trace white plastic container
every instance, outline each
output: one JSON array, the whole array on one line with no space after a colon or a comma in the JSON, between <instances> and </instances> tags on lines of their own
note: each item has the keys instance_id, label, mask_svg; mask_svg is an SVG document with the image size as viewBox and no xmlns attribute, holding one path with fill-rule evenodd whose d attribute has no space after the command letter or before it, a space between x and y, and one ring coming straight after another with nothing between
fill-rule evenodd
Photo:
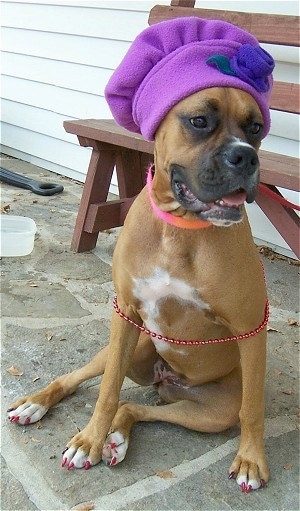
<instances>
[{"instance_id":1,"label":"white plastic container","mask_svg":"<svg viewBox=\"0 0 300 511\"><path fill-rule=\"evenodd\" d=\"M36 230L36 224L31 218L19 216L5 215L0 215L0 231L1 235L0 244L0 256L3 257L24 256L30 254L34 247L34 241Z\"/></svg>"}]
</instances>

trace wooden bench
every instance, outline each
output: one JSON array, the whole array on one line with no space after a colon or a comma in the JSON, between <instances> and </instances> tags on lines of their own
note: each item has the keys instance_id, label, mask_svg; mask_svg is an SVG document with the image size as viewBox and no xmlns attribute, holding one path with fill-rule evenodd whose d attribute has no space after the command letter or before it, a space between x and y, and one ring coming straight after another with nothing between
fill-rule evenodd
<instances>
[{"instance_id":1,"label":"wooden bench","mask_svg":"<svg viewBox=\"0 0 300 511\"><path fill-rule=\"evenodd\" d=\"M147 141L141 136L132 133L120 127L112 120L87 119L87 120L64 121L64 127L67 132L77 135L80 145L93 148L71 245L72 250L79 252L93 249L96 245L99 232L104 230L122 225L131 204L144 185L147 166L153 159L154 143ZM291 46L299 46L299 18L295 16L232 12L221 10L194 8L195 0L173 0L170 6L157 5L149 12L149 25L165 20L182 16L197 16L209 19L221 19L237 25L255 35L260 42ZM278 194L278 187L299 191L299 159L265 151L260 151L261 173L261 181ZM300 257L299 242L299 218L295 211L282 205L259 191L256 198L258 204L297 256ZM275 82L271 100L271 109L299 114L299 86L293 83ZM116 168L119 191L119 200L107 201L108 194L114 168Z\"/></svg>"}]
</instances>

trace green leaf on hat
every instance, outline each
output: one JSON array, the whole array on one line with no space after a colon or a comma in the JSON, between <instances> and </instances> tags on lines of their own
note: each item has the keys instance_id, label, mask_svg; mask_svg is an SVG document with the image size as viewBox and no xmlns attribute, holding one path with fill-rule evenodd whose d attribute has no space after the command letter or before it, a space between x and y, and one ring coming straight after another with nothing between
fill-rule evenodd
<instances>
[{"instance_id":1,"label":"green leaf on hat","mask_svg":"<svg viewBox=\"0 0 300 511\"><path fill-rule=\"evenodd\" d=\"M236 74L230 67L230 63L229 59L225 56L216 54L207 59L206 62L209 65L214 65L223 73L227 75L237 76L236 75Z\"/></svg>"}]
</instances>

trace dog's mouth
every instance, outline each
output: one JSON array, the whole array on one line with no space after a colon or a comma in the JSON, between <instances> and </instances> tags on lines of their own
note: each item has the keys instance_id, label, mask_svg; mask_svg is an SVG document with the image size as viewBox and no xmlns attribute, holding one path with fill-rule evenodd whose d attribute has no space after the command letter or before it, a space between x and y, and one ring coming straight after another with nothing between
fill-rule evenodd
<instances>
[{"instance_id":1,"label":"dog's mouth","mask_svg":"<svg viewBox=\"0 0 300 511\"><path fill-rule=\"evenodd\" d=\"M231 191L227 194L213 201L205 202L196 197L184 182L176 179L172 179L172 187L174 195L180 204L188 210L194 212L198 218L210 221L216 225L230 225L241 221L243 217L242 208L245 201L252 202L249 198L246 190L241 188Z\"/></svg>"}]
</instances>

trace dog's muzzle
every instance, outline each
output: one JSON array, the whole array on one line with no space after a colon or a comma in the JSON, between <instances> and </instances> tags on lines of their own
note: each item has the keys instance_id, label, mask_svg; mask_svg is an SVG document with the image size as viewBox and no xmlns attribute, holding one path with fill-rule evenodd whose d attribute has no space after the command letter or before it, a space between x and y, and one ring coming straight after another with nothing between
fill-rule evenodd
<instances>
[{"instance_id":1,"label":"dog's muzzle","mask_svg":"<svg viewBox=\"0 0 300 511\"><path fill-rule=\"evenodd\" d=\"M242 209L244 202L250 203L254 201L259 181L259 160L256 152L253 147L246 143L234 141L226 144L210 159L200 161L200 169L194 178L194 173L183 167L175 164L171 166L171 184L174 195L180 204L188 210L194 212L197 217L211 222L217 225L223 225L227 226L241 221L243 216Z\"/></svg>"}]
</instances>

